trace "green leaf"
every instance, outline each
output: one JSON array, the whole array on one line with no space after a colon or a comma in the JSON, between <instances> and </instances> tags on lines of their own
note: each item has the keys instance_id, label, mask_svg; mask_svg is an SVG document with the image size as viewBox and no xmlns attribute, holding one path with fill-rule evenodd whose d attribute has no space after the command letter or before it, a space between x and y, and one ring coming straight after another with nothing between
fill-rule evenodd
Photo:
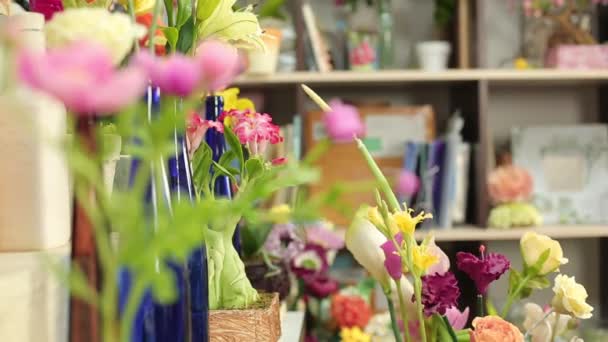
<instances>
[{"instance_id":1,"label":"green leaf","mask_svg":"<svg viewBox=\"0 0 608 342\"><path fill-rule=\"evenodd\" d=\"M198 0L196 8L197 8L197 13L196 13L198 21L202 21L206 20L211 16L218 6L223 0Z\"/></svg>"},{"instance_id":2,"label":"green leaf","mask_svg":"<svg viewBox=\"0 0 608 342\"><path fill-rule=\"evenodd\" d=\"M527 281L526 286L527 287L533 289L544 289L549 287L550 285L550 281L544 276L537 276Z\"/></svg>"},{"instance_id":3,"label":"green leaf","mask_svg":"<svg viewBox=\"0 0 608 342\"><path fill-rule=\"evenodd\" d=\"M172 27L173 26L174 26L172 21L174 16L173 13L173 0L164 0L164 3L168 20L168 25Z\"/></svg>"},{"instance_id":4,"label":"green leaf","mask_svg":"<svg viewBox=\"0 0 608 342\"><path fill-rule=\"evenodd\" d=\"M519 298L523 299L527 298L531 295L532 291L532 289L528 287L524 287L520 292L519 294Z\"/></svg>"},{"instance_id":5,"label":"green leaf","mask_svg":"<svg viewBox=\"0 0 608 342\"><path fill-rule=\"evenodd\" d=\"M371 277L369 277L364 279L357 284L357 289L362 296L368 301L372 298L371 297L376 285L376 281Z\"/></svg>"},{"instance_id":6,"label":"green leaf","mask_svg":"<svg viewBox=\"0 0 608 342\"><path fill-rule=\"evenodd\" d=\"M194 153L192 162L193 166L193 180L196 190L199 194L204 191L209 189L209 183L211 176L210 174L212 162L212 152L210 148L207 143L203 142L199 147Z\"/></svg>"},{"instance_id":7,"label":"green leaf","mask_svg":"<svg viewBox=\"0 0 608 342\"><path fill-rule=\"evenodd\" d=\"M228 176L234 183L237 183L237 181L234 175L227 169L218 163L214 161L212 161L213 165L215 169L215 172L217 172L222 175Z\"/></svg>"},{"instance_id":8,"label":"green leaf","mask_svg":"<svg viewBox=\"0 0 608 342\"><path fill-rule=\"evenodd\" d=\"M178 0L178 11L176 21L176 26L178 29L182 27L188 20L188 19L192 17L192 1L190 0Z\"/></svg>"},{"instance_id":9,"label":"green leaf","mask_svg":"<svg viewBox=\"0 0 608 342\"><path fill-rule=\"evenodd\" d=\"M522 279L521 275L518 271L513 268L510 269L509 278L509 282L508 293L513 293L518 286Z\"/></svg>"},{"instance_id":10,"label":"green leaf","mask_svg":"<svg viewBox=\"0 0 608 342\"><path fill-rule=\"evenodd\" d=\"M179 33L177 42L176 46L176 50L185 54L189 52L192 47L194 39L194 29L195 31L193 18L192 14L188 19L179 29Z\"/></svg>"},{"instance_id":11,"label":"green leaf","mask_svg":"<svg viewBox=\"0 0 608 342\"><path fill-rule=\"evenodd\" d=\"M169 45L171 49L171 51L176 51L178 38L179 34L178 30L174 27L161 27L160 29L162 30L166 37Z\"/></svg>"},{"instance_id":12,"label":"green leaf","mask_svg":"<svg viewBox=\"0 0 608 342\"><path fill-rule=\"evenodd\" d=\"M225 168L226 168L230 167L233 160L237 157L235 152L232 150L228 150L223 153L218 162L221 165ZM239 173L238 171L237 174Z\"/></svg>"},{"instance_id":13,"label":"green leaf","mask_svg":"<svg viewBox=\"0 0 608 342\"><path fill-rule=\"evenodd\" d=\"M261 7L258 13L259 18L268 17L272 17L282 19L285 17L280 13L280 10L284 4L285 0L266 0Z\"/></svg>"},{"instance_id":14,"label":"green leaf","mask_svg":"<svg viewBox=\"0 0 608 342\"><path fill-rule=\"evenodd\" d=\"M264 167L263 163L259 158L255 157L250 159L245 162L245 167L247 174L248 179L254 179L264 171Z\"/></svg>"},{"instance_id":15,"label":"green leaf","mask_svg":"<svg viewBox=\"0 0 608 342\"><path fill-rule=\"evenodd\" d=\"M161 263L159 270L152 279L152 293L154 297L159 303L164 304L168 304L176 299L175 283L176 283L174 271L169 268Z\"/></svg>"},{"instance_id":16,"label":"green leaf","mask_svg":"<svg viewBox=\"0 0 608 342\"><path fill-rule=\"evenodd\" d=\"M229 147L231 151L234 151L238 159L240 168L243 169L244 165L244 158L243 147L240 142L238 138L230 127L224 127L224 136Z\"/></svg>"}]
</instances>

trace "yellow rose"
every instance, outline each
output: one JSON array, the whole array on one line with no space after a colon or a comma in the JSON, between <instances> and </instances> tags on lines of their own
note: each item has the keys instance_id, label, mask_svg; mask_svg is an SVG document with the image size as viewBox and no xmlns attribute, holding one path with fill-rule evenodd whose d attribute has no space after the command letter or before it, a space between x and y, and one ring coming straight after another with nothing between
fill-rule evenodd
<instances>
[{"instance_id":1,"label":"yellow rose","mask_svg":"<svg viewBox=\"0 0 608 342\"><path fill-rule=\"evenodd\" d=\"M550 253L548 258L542 266L538 275L545 275L554 271L558 271L560 266L567 263L568 259L563 257L563 252L561 246L558 241L552 239L547 236L538 234L530 231L523 235L520 241L520 246L524 261L529 266L533 266L539 259L543 252L550 248Z\"/></svg>"},{"instance_id":2,"label":"yellow rose","mask_svg":"<svg viewBox=\"0 0 608 342\"><path fill-rule=\"evenodd\" d=\"M50 21L46 23L45 28L46 43L49 48L63 47L72 44L73 42L85 40L96 43L104 47L111 54L114 65L118 65L122 61L131 50L134 44L135 40L144 36L146 32L144 27L133 23L128 15L121 13L111 13L103 8L73 8L61 12L57 12Z\"/></svg>"},{"instance_id":3,"label":"yellow rose","mask_svg":"<svg viewBox=\"0 0 608 342\"><path fill-rule=\"evenodd\" d=\"M281 204L283 205L278 205L271 208L269 212L270 218L271 221L276 224L284 224L289 222L291 213L291 208L286 204Z\"/></svg>"},{"instance_id":4,"label":"yellow rose","mask_svg":"<svg viewBox=\"0 0 608 342\"><path fill-rule=\"evenodd\" d=\"M343 327L340 332L341 342L371 342L371 336L362 331L360 327L355 326L351 328Z\"/></svg>"},{"instance_id":5,"label":"yellow rose","mask_svg":"<svg viewBox=\"0 0 608 342\"><path fill-rule=\"evenodd\" d=\"M582 319L587 319L593 316L592 315L593 307L585 302L588 296L587 292L583 285L576 283L575 278L560 274L555 277L553 290L555 294L552 300L552 305L555 311L559 313L566 314Z\"/></svg>"},{"instance_id":6,"label":"yellow rose","mask_svg":"<svg viewBox=\"0 0 608 342\"><path fill-rule=\"evenodd\" d=\"M398 228L405 234L413 234L415 230L417 224L426 219L430 219L434 216L430 213L425 214L424 211L420 212L417 216L413 217L412 218L411 214L414 210L410 208L406 211L395 212L392 216Z\"/></svg>"},{"instance_id":7,"label":"yellow rose","mask_svg":"<svg viewBox=\"0 0 608 342\"><path fill-rule=\"evenodd\" d=\"M412 252L412 260L414 265L421 274L425 273L427 269L434 265L439 261L439 257L435 254L425 245L421 245L413 247Z\"/></svg>"},{"instance_id":8,"label":"yellow rose","mask_svg":"<svg viewBox=\"0 0 608 342\"><path fill-rule=\"evenodd\" d=\"M155 0L134 0L134 8L135 14L140 14L150 12L152 11L155 3ZM119 3L124 6L128 9L128 0L119 0Z\"/></svg>"}]
</instances>

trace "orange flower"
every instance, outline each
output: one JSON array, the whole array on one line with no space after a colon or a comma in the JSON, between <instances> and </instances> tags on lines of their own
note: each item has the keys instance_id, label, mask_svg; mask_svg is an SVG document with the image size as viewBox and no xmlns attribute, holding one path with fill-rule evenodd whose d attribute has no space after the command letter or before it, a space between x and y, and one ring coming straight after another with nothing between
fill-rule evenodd
<instances>
[{"instance_id":1,"label":"orange flower","mask_svg":"<svg viewBox=\"0 0 608 342\"><path fill-rule=\"evenodd\" d=\"M517 327L497 316L487 316L485 317L478 317L474 319L472 323L474 330L470 330L470 338L471 342L494 342L498 341L505 342L524 342L524 337Z\"/></svg>"},{"instance_id":2,"label":"orange flower","mask_svg":"<svg viewBox=\"0 0 608 342\"><path fill-rule=\"evenodd\" d=\"M364 328L368 323L371 318L372 313L370 307L364 299L358 296L337 294L332 297L331 306L331 314L340 327L357 327Z\"/></svg>"},{"instance_id":3,"label":"orange flower","mask_svg":"<svg viewBox=\"0 0 608 342\"><path fill-rule=\"evenodd\" d=\"M529 173L524 169L511 165L496 168L496 169L491 172L488 178L488 188L489 194L493 201L498 204L501 203L514 202L527 200L531 195L533 188L533 180Z\"/></svg>"},{"instance_id":4,"label":"orange flower","mask_svg":"<svg viewBox=\"0 0 608 342\"><path fill-rule=\"evenodd\" d=\"M155 33L154 41L155 47L155 51L156 55L165 55L166 51L165 47L167 40L162 30L158 28ZM151 26L153 14L151 13L145 13L136 16L136 22L144 26L149 30ZM141 48L147 48L149 39L148 34L138 41ZM163 22L158 18L157 23L158 27L163 26Z\"/></svg>"}]
</instances>

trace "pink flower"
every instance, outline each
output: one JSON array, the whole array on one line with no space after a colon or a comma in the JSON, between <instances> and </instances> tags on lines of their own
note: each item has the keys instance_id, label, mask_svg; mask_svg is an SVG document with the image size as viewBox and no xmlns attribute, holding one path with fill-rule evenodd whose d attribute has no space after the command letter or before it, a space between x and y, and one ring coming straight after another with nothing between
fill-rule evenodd
<instances>
[{"instance_id":1,"label":"pink flower","mask_svg":"<svg viewBox=\"0 0 608 342\"><path fill-rule=\"evenodd\" d=\"M134 65L144 69L152 83L160 88L162 93L181 97L185 97L189 95L201 85L201 73L198 61L182 54L173 54L166 58L160 58L150 54L147 50L143 50L134 57Z\"/></svg>"},{"instance_id":2,"label":"pink flower","mask_svg":"<svg viewBox=\"0 0 608 342\"><path fill-rule=\"evenodd\" d=\"M299 277L322 274L326 272L329 266L327 258L327 251L319 245L307 244L304 249L293 257L290 264L291 269L296 276Z\"/></svg>"},{"instance_id":3,"label":"pink flower","mask_svg":"<svg viewBox=\"0 0 608 342\"><path fill-rule=\"evenodd\" d=\"M286 157L279 157L274 159L271 162L271 164L275 166L283 165L288 162Z\"/></svg>"},{"instance_id":4,"label":"pink flower","mask_svg":"<svg viewBox=\"0 0 608 342\"><path fill-rule=\"evenodd\" d=\"M384 265L391 278L397 280L401 279L403 273L402 268L402 261L400 256L397 251L396 247L392 240L388 240L379 247L383 250L385 256ZM399 233L394 236L397 244L401 245L403 241L403 233Z\"/></svg>"},{"instance_id":5,"label":"pink flower","mask_svg":"<svg viewBox=\"0 0 608 342\"><path fill-rule=\"evenodd\" d=\"M338 285L337 281L333 279L326 274L317 274L303 277L306 292L313 296L317 298L325 298L338 290Z\"/></svg>"},{"instance_id":6,"label":"pink flower","mask_svg":"<svg viewBox=\"0 0 608 342\"><path fill-rule=\"evenodd\" d=\"M510 267L510 262L505 256L497 253L489 253L481 259L471 253L463 252L456 253L457 267L468 275L475 283L480 294L485 295L490 283L500 278Z\"/></svg>"},{"instance_id":7,"label":"pink flower","mask_svg":"<svg viewBox=\"0 0 608 342\"><path fill-rule=\"evenodd\" d=\"M306 227L306 236L307 242L318 245L326 249L333 250L338 250L344 248L344 240L341 236L329 229L325 227L321 224L310 227Z\"/></svg>"},{"instance_id":8,"label":"pink flower","mask_svg":"<svg viewBox=\"0 0 608 342\"><path fill-rule=\"evenodd\" d=\"M456 306L452 306L446 310L445 316L446 316L450 324L454 330L459 330L464 329L468 320L469 314L469 310L468 306L464 311L460 312Z\"/></svg>"},{"instance_id":9,"label":"pink flower","mask_svg":"<svg viewBox=\"0 0 608 342\"><path fill-rule=\"evenodd\" d=\"M356 107L342 103L341 101L335 100L330 103L331 110L325 113L325 115L323 119L326 131L331 139L336 142L350 142L357 136L361 136L365 134L365 128L357 110Z\"/></svg>"},{"instance_id":10,"label":"pink flower","mask_svg":"<svg viewBox=\"0 0 608 342\"><path fill-rule=\"evenodd\" d=\"M428 268L426 274L433 274L437 273L442 275L448 271L450 267L450 263L449 258L442 249L438 247L435 243L434 237L432 237L427 247L427 252L432 255L436 256L438 258L438 262L434 264Z\"/></svg>"},{"instance_id":11,"label":"pink flower","mask_svg":"<svg viewBox=\"0 0 608 342\"><path fill-rule=\"evenodd\" d=\"M204 84L207 90L213 92L220 90L226 87L237 75L239 63L239 59L237 50L231 46L217 41L205 41L200 44L196 50L196 56L201 69Z\"/></svg>"},{"instance_id":12,"label":"pink flower","mask_svg":"<svg viewBox=\"0 0 608 342\"><path fill-rule=\"evenodd\" d=\"M460 294L460 292L457 281L453 273L447 272L441 275L437 273L430 275L422 276L422 302L424 306L424 312L427 317L429 317L436 313L443 315L445 314L447 309L456 305Z\"/></svg>"},{"instance_id":13,"label":"pink flower","mask_svg":"<svg viewBox=\"0 0 608 342\"><path fill-rule=\"evenodd\" d=\"M521 201L527 200L531 195L533 188L533 183L532 178L526 170L512 165L508 165L497 168L491 172L488 178L488 187L489 195L495 203L501 203Z\"/></svg>"},{"instance_id":14,"label":"pink flower","mask_svg":"<svg viewBox=\"0 0 608 342\"><path fill-rule=\"evenodd\" d=\"M196 151L202 142L205 136L206 131L210 128L213 128L222 133L223 133L223 126L221 122L206 120L202 119L197 113L194 112L189 116L187 125L186 130L187 141L189 145L189 151L190 157Z\"/></svg>"},{"instance_id":15,"label":"pink flower","mask_svg":"<svg viewBox=\"0 0 608 342\"><path fill-rule=\"evenodd\" d=\"M397 193L408 196L412 196L416 194L420 187L420 180L416 174L408 170L403 170L400 174L398 179L397 186Z\"/></svg>"},{"instance_id":16,"label":"pink flower","mask_svg":"<svg viewBox=\"0 0 608 342\"><path fill-rule=\"evenodd\" d=\"M31 0L30 3L30 11L40 13L44 15L46 21L50 20L56 12L64 11L63 5L61 0Z\"/></svg>"},{"instance_id":17,"label":"pink flower","mask_svg":"<svg viewBox=\"0 0 608 342\"><path fill-rule=\"evenodd\" d=\"M47 93L64 103L68 109L81 115L106 115L116 111L138 100L144 93L148 83L145 74L137 68L127 68L120 71L114 70L111 55L104 49L86 42L79 42L67 47L48 51L40 54L24 50L17 59L17 70L21 80L30 87Z\"/></svg>"},{"instance_id":18,"label":"pink flower","mask_svg":"<svg viewBox=\"0 0 608 342\"><path fill-rule=\"evenodd\" d=\"M226 117L233 118L229 120L236 121L232 125L234 133L238 137L241 144L246 144L249 150L252 155L260 155L264 153L268 144L276 144L283 141L283 138L280 134L280 128L272 123L272 118L267 114L253 113L249 112L233 113L239 111L232 111L228 114L221 117L226 121Z\"/></svg>"}]
</instances>

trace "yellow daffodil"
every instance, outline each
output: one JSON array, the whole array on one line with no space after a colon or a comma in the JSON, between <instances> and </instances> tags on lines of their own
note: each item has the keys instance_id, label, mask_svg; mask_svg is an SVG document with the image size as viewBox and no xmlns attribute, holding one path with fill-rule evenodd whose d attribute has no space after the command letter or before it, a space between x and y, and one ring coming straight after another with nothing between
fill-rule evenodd
<instances>
[{"instance_id":1,"label":"yellow daffodil","mask_svg":"<svg viewBox=\"0 0 608 342\"><path fill-rule=\"evenodd\" d=\"M412 259L414 266L421 274L425 273L427 269L434 265L439 261L439 257L433 253L433 251L429 249L426 245L423 244L418 246L413 247L412 252Z\"/></svg>"},{"instance_id":2,"label":"yellow daffodil","mask_svg":"<svg viewBox=\"0 0 608 342\"><path fill-rule=\"evenodd\" d=\"M413 234L418 223L426 219L430 219L433 217L431 213L424 213L424 211L420 212L417 216L413 217L412 216L413 209L410 208L405 211L395 212L392 216L399 230L406 234Z\"/></svg>"},{"instance_id":3,"label":"yellow daffodil","mask_svg":"<svg viewBox=\"0 0 608 342\"><path fill-rule=\"evenodd\" d=\"M283 205L278 205L271 208L269 212L270 218L271 221L276 224L284 224L289 222L291 213L292 212L290 207L286 204L281 204Z\"/></svg>"},{"instance_id":4,"label":"yellow daffodil","mask_svg":"<svg viewBox=\"0 0 608 342\"><path fill-rule=\"evenodd\" d=\"M351 328L343 327L340 332L341 342L371 342L371 336L362 331L359 327L355 326Z\"/></svg>"},{"instance_id":5,"label":"yellow daffodil","mask_svg":"<svg viewBox=\"0 0 608 342\"><path fill-rule=\"evenodd\" d=\"M244 111L248 110L252 112L256 112L254 103L248 98L239 98L240 90L239 88L234 87L230 88L218 93L218 95L223 97L224 101L224 108L226 111L235 110Z\"/></svg>"}]
</instances>

